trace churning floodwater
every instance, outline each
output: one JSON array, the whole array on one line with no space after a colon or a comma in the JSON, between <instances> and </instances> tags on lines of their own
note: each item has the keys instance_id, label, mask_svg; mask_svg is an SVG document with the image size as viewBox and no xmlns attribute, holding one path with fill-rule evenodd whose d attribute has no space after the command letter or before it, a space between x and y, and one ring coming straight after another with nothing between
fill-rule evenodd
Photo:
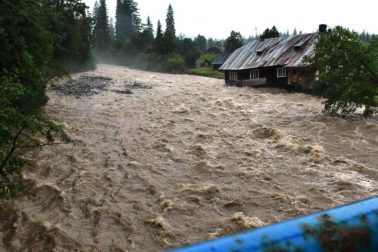
<instances>
[{"instance_id":1,"label":"churning floodwater","mask_svg":"<svg viewBox=\"0 0 378 252\"><path fill-rule=\"evenodd\" d=\"M374 118L366 119L356 114L346 119L330 117L322 113L323 106L320 99L302 93L289 93L285 90L226 86L222 80L185 75L174 75L139 71L111 65L99 65L97 70L84 73L81 78L106 79L109 83L90 95L77 96L51 89L48 93L50 98L46 111L52 119L63 126L72 140L70 144L49 146L28 155L36 162L25 170L24 179L28 188L28 194L13 201L3 202L0 208L0 251L158 251L270 223L376 194L378 187L378 122Z\"/></svg>"}]
</instances>

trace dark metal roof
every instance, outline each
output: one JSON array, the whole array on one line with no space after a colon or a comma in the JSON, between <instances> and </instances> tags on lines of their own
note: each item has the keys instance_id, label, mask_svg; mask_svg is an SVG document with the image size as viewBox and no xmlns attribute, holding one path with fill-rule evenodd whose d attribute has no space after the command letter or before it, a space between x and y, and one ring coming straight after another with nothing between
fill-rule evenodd
<instances>
[{"instance_id":1,"label":"dark metal roof","mask_svg":"<svg viewBox=\"0 0 378 252\"><path fill-rule=\"evenodd\" d=\"M220 68L220 70L240 70L257 68L262 67L276 66L299 67L307 66L307 64L303 62L305 56L312 58L314 56L315 42L317 38L317 33L311 33L309 34L304 34L281 37L266 39L262 41L258 39L252 41L235 51L224 63Z\"/></svg>"},{"instance_id":2,"label":"dark metal roof","mask_svg":"<svg viewBox=\"0 0 378 252\"><path fill-rule=\"evenodd\" d=\"M231 54L232 53L224 53L222 54L218 54L214 59L211 64L214 65L222 65L228 58Z\"/></svg>"}]
</instances>

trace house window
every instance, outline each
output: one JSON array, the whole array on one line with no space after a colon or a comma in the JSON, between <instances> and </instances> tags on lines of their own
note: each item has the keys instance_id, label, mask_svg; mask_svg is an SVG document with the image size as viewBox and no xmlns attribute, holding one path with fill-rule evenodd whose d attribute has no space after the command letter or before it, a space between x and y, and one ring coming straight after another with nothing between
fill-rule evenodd
<instances>
[{"instance_id":1,"label":"house window","mask_svg":"<svg viewBox=\"0 0 378 252\"><path fill-rule=\"evenodd\" d=\"M277 76L278 78L282 77L286 77L286 68L277 68Z\"/></svg>"},{"instance_id":2,"label":"house window","mask_svg":"<svg viewBox=\"0 0 378 252\"><path fill-rule=\"evenodd\" d=\"M250 73L250 79L258 79L259 77L259 70L251 70Z\"/></svg>"},{"instance_id":3,"label":"house window","mask_svg":"<svg viewBox=\"0 0 378 252\"><path fill-rule=\"evenodd\" d=\"M238 80L238 76L237 72L233 71L234 72L230 72L229 75L229 79L232 81L237 81Z\"/></svg>"}]
</instances>

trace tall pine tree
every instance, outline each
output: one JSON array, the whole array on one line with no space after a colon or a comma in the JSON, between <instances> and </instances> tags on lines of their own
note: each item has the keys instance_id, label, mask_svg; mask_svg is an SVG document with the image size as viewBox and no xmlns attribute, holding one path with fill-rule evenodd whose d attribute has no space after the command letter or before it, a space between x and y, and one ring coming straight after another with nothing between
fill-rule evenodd
<instances>
[{"instance_id":1,"label":"tall pine tree","mask_svg":"<svg viewBox=\"0 0 378 252\"><path fill-rule=\"evenodd\" d=\"M167 54L172 53L176 51L176 35L174 18L174 14L173 9L171 3L168 8L166 20L166 29L164 35L164 54Z\"/></svg>"},{"instance_id":2,"label":"tall pine tree","mask_svg":"<svg viewBox=\"0 0 378 252\"><path fill-rule=\"evenodd\" d=\"M109 28L107 11L106 2L105 0L100 0L99 6L98 7L96 13L94 13L95 17L95 24L93 32L94 34L95 42L95 46L97 50L102 51L109 49L110 45L110 41Z\"/></svg>"},{"instance_id":3,"label":"tall pine tree","mask_svg":"<svg viewBox=\"0 0 378 252\"><path fill-rule=\"evenodd\" d=\"M151 40L151 42L154 38L154 34L153 34L154 32L152 23L150 18L148 15L147 20L146 26L145 30L147 31L148 35Z\"/></svg>"},{"instance_id":4,"label":"tall pine tree","mask_svg":"<svg viewBox=\"0 0 378 252\"><path fill-rule=\"evenodd\" d=\"M93 8L93 12L92 16L94 20L97 20L99 5L97 0L96 0Z\"/></svg>"},{"instance_id":5,"label":"tall pine tree","mask_svg":"<svg viewBox=\"0 0 378 252\"><path fill-rule=\"evenodd\" d=\"M160 20L158 20L157 27L156 36L154 42L154 50L156 54L161 55L163 54L165 50L164 49L164 37L162 29L162 26Z\"/></svg>"},{"instance_id":6,"label":"tall pine tree","mask_svg":"<svg viewBox=\"0 0 378 252\"><path fill-rule=\"evenodd\" d=\"M132 40L137 36L141 29L141 23L138 10L137 3L132 0L117 0L116 15L116 40L118 44L124 43L127 39Z\"/></svg>"},{"instance_id":7,"label":"tall pine tree","mask_svg":"<svg viewBox=\"0 0 378 252\"><path fill-rule=\"evenodd\" d=\"M115 41L115 29L113 19L114 18L110 18L109 25L109 35L111 43L112 45Z\"/></svg>"}]
</instances>

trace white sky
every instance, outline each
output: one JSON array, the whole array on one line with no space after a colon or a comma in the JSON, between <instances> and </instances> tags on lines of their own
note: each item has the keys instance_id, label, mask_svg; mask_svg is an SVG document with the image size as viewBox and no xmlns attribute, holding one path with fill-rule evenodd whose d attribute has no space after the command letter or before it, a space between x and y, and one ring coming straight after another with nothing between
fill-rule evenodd
<instances>
[{"instance_id":1,"label":"white sky","mask_svg":"<svg viewBox=\"0 0 378 252\"><path fill-rule=\"evenodd\" d=\"M171 3L173 7L175 20L176 34L182 34L191 37L201 34L210 39L210 37L220 39L228 37L231 30L239 31L245 37L256 34L255 27L258 34L262 33L266 28L275 25L280 32L292 31L296 27L297 31L303 31L304 33L317 31L319 23L325 23L330 26L340 25L361 32L364 30L369 32L378 34L378 0L314 0L310 1L306 0L234 0L230 1L220 0L135 0L138 4L143 23L149 15L155 27L159 18L164 28L165 24L165 19L168 6ZM114 17L115 13L115 8L117 0L106 0L108 8L108 13L110 17ZM95 0L82 0L92 9Z\"/></svg>"}]
</instances>

